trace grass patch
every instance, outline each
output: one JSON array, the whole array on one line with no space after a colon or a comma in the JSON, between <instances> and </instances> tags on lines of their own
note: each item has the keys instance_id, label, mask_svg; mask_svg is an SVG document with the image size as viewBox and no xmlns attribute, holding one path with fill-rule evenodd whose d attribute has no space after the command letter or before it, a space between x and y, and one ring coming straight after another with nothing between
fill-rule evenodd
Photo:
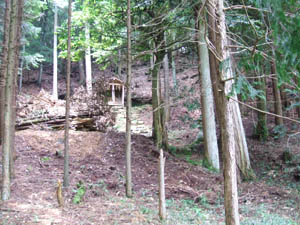
<instances>
[{"instance_id":1,"label":"grass patch","mask_svg":"<svg viewBox=\"0 0 300 225\"><path fill-rule=\"evenodd\" d=\"M76 193L75 194L73 198L73 201L71 201L75 204L79 204L82 201L84 196L86 192L86 189L82 181L79 181L77 185L75 186L77 186L76 189L72 190Z\"/></svg>"},{"instance_id":2,"label":"grass patch","mask_svg":"<svg viewBox=\"0 0 300 225\"><path fill-rule=\"evenodd\" d=\"M246 209L246 214L252 214L251 217L244 217L241 221L241 225L289 225L296 225L299 223L291 218L290 218L285 215L281 215L274 213L270 212L264 205L259 206L254 212L253 208L252 210Z\"/></svg>"},{"instance_id":3,"label":"grass patch","mask_svg":"<svg viewBox=\"0 0 300 225\"><path fill-rule=\"evenodd\" d=\"M190 225L194 225L199 224L204 225L225 224L221 221L223 221L223 217L222 213L218 214L215 210L206 210L200 207L200 205L195 203L191 200L167 200L166 205L167 203L167 215L168 213L167 220L162 224L170 224Z\"/></svg>"}]
</instances>

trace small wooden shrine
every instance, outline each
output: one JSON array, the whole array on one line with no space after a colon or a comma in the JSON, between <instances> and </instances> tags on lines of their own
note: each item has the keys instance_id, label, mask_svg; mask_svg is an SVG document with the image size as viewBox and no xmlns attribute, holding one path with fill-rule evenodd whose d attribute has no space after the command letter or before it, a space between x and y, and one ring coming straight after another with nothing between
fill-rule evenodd
<instances>
[{"instance_id":1,"label":"small wooden shrine","mask_svg":"<svg viewBox=\"0 0 300 225\"><path fill-rule=\"evenodd\" d=\"M118 106L124 106L124 99L125 93L124 82L121 80L117 78L114 77L109 79L108 102L109 105Z\"/></svg>"}]
</instances>

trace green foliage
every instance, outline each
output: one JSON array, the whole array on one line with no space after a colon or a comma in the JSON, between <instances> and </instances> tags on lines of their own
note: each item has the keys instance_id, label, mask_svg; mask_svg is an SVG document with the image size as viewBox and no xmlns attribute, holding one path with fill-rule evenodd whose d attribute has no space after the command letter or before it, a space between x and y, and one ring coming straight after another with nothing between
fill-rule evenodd
<instances>
[{"instance_id":1,"label":"green foliage","mask_svg":"<svg viewBox=\"0 0 300 225\"><path fill-rule=\"evenodd\" d=\"M286 136L287 130L288 129L284 126L282 125L278 125L274 127L272 131L272 133L274 137L274 139L280 139Z\"/></svg>"},{"instance_id":2,"label":"green foliage","mask_svg":"<svg viewBox=\"0 0 300 225\"><path fill-rule=\"evenodd\" d=\"M261 8L267 11L268 13L261 13L261 19L264 23L267 28L266 32L265 40L271 42L270 46L275 48L271 53L271 55L275 56L279 82L280 87L284 83L288 83L290 87L293 86L292 90L293 89L299 90L300 52L300 45L298 39L300 32L299 1L293 0L268 0L264 1L258 0L260 1L253 1L253 3L256 7ZM267 31L271 30L271 32L267 32Z\"/></svg>"},{"instance_id":3,"label":"green foliage","mask_svg":"<svg viewBox=\"0 0 300 225\"><path fill-rule=\"evenodd\" d=\"M288 148L286 149L285 150L282 154L282 159L284 163L288 163L292 161L293 157L292 153Z\"/></svg>"},{"instance_id":4,"label":"green foliage","mask_svg":"<svg viewBox=\"0 0 300 225\"><path fill-rule=\"evenodd\" d=\"M292 101L291 105L286 108L287 111L293 110L294 109L300 107L300 104L299 99L300 101L300 96L299 89L285 89L284 91Z\"/></svg>"},{"instance_id":5,"label":"green foliage","mask_svg":"<svg viewBox=\"0 0 300 225\"><path fill-rule=\"evenodd\" d=\"M105 66L113 62L116 63L118 55L118 51L124 43L126 39L126 32L123 14L124 10L120 7L123 5L117 5L116 2L110 0L100 1L95 1L89 0L85 1L77 0L75 3L75 9L72 15L72 27L71 31L72 41L72 46L71 53L73 61L78 61L83 57L87 46L91 46L92 55L97 63L101 63ZM67 48L67 36L66 29L67 23L66 20L58 31L60 43L58 47L61 49L60 57L66 58L67 54L66 50ZM89 23L90 38L90 42L88 43L85 36L85 26Z\"/></svg>"},{"instance_id":6,"label":"green foliage","mask_svg":"<svg viewBox=\"0 0 300 225\"><path fill-rule=\"evenodd\" d=\"M276 48L276 54L277 68L280 77L282 81L287 82L292 82L291 77L293 74L298 77L299 77L300 62L299 64L300 57L300 46L298 38L300 35L300 31L299 2L295 0L278 0L272 1L268 0L264 5L273 11L270 15L270 25L273 30L273 36Z\"/></svg>"},{"instance_id":7,"label":"green foliage","mask_svg":"<svg viewBox=\"0 0 300 225\"><path fill-rule=\"evenodd\" d=\"M31 54L27 52L23 52L22 55L22 57L24 61L24 68L28 69L29 71L30 67L32 67L36 68L40 65L39 64L45 61L45 59L41 54L37 53L35 53Z\"/></svg>"},{"instance_id":8,"label":"green foliage","mask_svg":"<svg viewBox=\"0 0 300 225\"><path fill-rule=\"evenodd\" d=\"M189 111L193 111L200 108L200 104L198 99L193 99L184 103L184 108L185 106L188 110Z\"/></svg>"},{"instance_id":9,"label":"green foliage","mask_svg":"<svg viewBox=\"0 0 300 225\"><path fill-rule=\"evenodd\" d=\"M77 185L76 184L76 189L73 190L73 191L75 194L73 198L73 203L75 204L79 204L82 200L86 192L86 188L83 183L82 181L79 181Z\"/></svg>"},{"instance_id":10,"label":"green foliage","mask_svg":"<svg viewBox=\"0 0 300 225\"><path fill-rule=\"evenodd\" d=\"M43 157L42 156L41 161L45 162L51 160L51 158L49 157Z\"/></svg>"},{"instance_id":11,"label":"green foliage","mask_svg":"<svg viewBox=\"0 0 300 225\"><path fill-rule=\"evenodd\" d=\"M214 172L220 172L210 164L206 158L205 157L202 161L201 165L209 170L209 171Z\"/></svg>"},{"instance_id":12,"label":"green foliage","mask_svg":"<svg viewBox=\"0 0 300 225\"><path fill-rule=\"evenodd\" d=\"M252 84L248 81L246 77L242 75L241 75L237 77L235 83L234 82L234 87L232 91L235 91L236 94L240 95L243 101L248 100L246 99L250 98L253 100L256 98L260 98L264 100L265 100L265 96L263 91L255 89ZM234 92L231 92L231 96L233 93Z\"/></svg>"},{"instance_id":13,"label":"green foliage","mask_svg":"<svg viewBox=\"0 0 300 225\"><path fill-rule=\"evenodd\" d=\"M252 99L257 98L264 98L264 94L254 88L256 82L248 82L245 74L255 77L268 74L270 66L274 58L276 61L277 72L280 87L284 83L289 83L289 87L292 91L296 90L298 98L299 89L300 53L300 45L298 39L300 32L299 1L293 0L268 0L264 1L260 0L247 0L244 4L258 8L259 10L244 9L236 10L230 10L226 15L227 22L229 30L234 34L234 45L237 46L235 51L239 53L234 55L238 56L237 66L238 64L236 83L234 87L238 94L245 100L249 97ZM239 1L229 1L233 4L239 4ZM291 107L298 107L298 102Z\"/></svg>"},{"instance_id":14,"label":"green foliage","mask_svg":"<svg viewBox=\"0 0 300 225\"><path fill-rule=\"evenodd\" d=\"M191 164L195 166L197 166L202 165L202 161L198 159L192 159L191 156L186 156L186 161Z\"/></svg>"},{"instance_id":15,"label":"green foliage","mask_svg":"<svg viewBox=\"0 0 300 225\"><path fill-rule=\"evenodd\" d=\"M191 117L188 113L184 114L185 115L180 116L180 120L185 123L189 123L191 129L201 129L202 127L202 117L200 116L199 118L195 119ZM188 112L192 112L196 110L199 110L201 107L199 100L200 99L193 98L195 99L190 99L186 101L183 105L187 110ZM191 89L190 90L191 92Z\"/></svg>"},{"instance_id":16,"label":"green foliage","mask_svg":"<svg viewBox=\"0 0 300 225\"><path fill-rule=\"evenodd\" d=\"M168 217L164 224L168 224L193 225L199 225L197 224L205 225L224 224L220 221L220 217L223 216L221 213L217 213L214 208L208 205L207 199L204 197L200 200L200 204L188 199L184 199L179 201L171 199L167 200L166 201L168 212Z\"/></svg>"}]
</instances>

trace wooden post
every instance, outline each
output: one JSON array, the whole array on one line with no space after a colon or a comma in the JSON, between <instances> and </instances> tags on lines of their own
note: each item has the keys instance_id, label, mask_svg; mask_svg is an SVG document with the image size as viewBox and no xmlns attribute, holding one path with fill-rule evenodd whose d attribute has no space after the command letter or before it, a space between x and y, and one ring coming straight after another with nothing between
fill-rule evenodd
<instances>
[{"instance_id":1,"label":"wooden post","mask_svg":"<svg viewBox=\"0 0 300 225\"><path fill-rule=\"evenodd\" d=\"M122 85L122 106L124 106L124 96L125 92L124 85Z\"/></svg>"},{"instance_id":2,"label":"wooden post","mask_svg":"<svg viewBox=\"0 0 300 225\"><path fill-rule=\"evenodd\" d=\"M112 84L112 101L114 105L115 103L115 91L114 84Z\"/></svg>"},{"instance_id":3,"label":"wooden post","mask_svg":"<svg viewBox=\"0 0 300 225\"><path fill-rule=\"evenodd\" d=\"M165 159L163 155L163 151L164 150L160 149L159 167L159 216L161 220L164 220L166 217L166 213L165 196L165 190L164 175L164 171Z\"/></svg>"}]
</instances>

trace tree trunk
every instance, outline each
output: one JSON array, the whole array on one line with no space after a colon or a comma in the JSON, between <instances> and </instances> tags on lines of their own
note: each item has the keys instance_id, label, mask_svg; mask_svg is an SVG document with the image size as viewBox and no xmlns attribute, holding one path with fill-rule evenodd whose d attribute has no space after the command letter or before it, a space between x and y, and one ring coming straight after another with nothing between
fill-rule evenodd
<instances>
[{"instance_id":1,"label":"tree trunk","mask_svg":"<svg viewBox=\"0 0 300 225\"><path fill-rule=\"evenodd\" d=\"M57 54L57 19L57 7L56 3L53 4L55 5L54 12L54 34L53 51L53 99L56 100L58 99L58 86L57 82L58 78L58 71Z\"/></svg>"},{"instance_id":2,"label":"tree trunk","mask_svg":"<svg viewBox=\"0 0 300 225\"><path fill-rule=\"evenodd\" d=\"M82 86L84 84L85 80L84 64L84 60L82 59L80 59L78 63L79 63L79 71L80 77L79 82Z\"/></svg>"},{"instance_id":3,"label":"tree trunk","mask_svg":"<svg viewBox=\"0 0 300 225\"><path fill-rule=\"evenodd\" d=\"M166 210L165 193L165 179L164 175L165 159L166 159L163 154L163 150L161 149L160 148L159 166L158 168L159 172L159 215L161 220L167 219L166 218Z\"/></svg>"},{"instance_id":4,"label":"tree trunk","mask_svg":"<svg viewBox=\"0 0 300 225\"><path fill-rule=\"evenodd\" d=\"M18 74L19 76L19 93L20 93L22 89L23 77L23 69L24 61L23 56L21 59L20 70ZM26 54L25 53L25 43L23 46L22 55Z\"/></svg>"},{"instance_id":5,"label":"tree trunk","mask_svg":"<svg viewBox=\"0 0 300 225\"><path fill-rule=\"evenodd\" d=\"M65 136L64 163L64 186L67 187L69 186L69 126L70 106L70 85L71 65L71 28L72 8L72 0L69 0L68 7L68 33L67 54L67 67L66 88L66 99L65 126Z\"/></svg>"},{"instance_id":6,"label":"tree trunk","mask_svg":"<svg viewBox=\"0 0 300 225\"><path fill-rule=\"evenodd\" d=\"M296 88L299 90L300 86L300 78L296 76L294 76L294 80ZM300 106L296 106L296 111L298 120L300 117ZM297 103L300 103L300 99L299 95L298 95L295 100Z\"/></svg>"},{"instance_id":7,"label":"tree trunk","mask_svg":"<svg viewBox=\"0 0 300 225\"><path fill-rule=\"evenodd\" d=\"M200 11L201 7L195 7L197 17L196 18L196 25L195 23L197 33L196 40L198 52L198 69L201 81L201 93L202 113L203 129L204 139L205 159L207 163L215 169L218 170L220 169L219 160L218 144L217 143L216 127L214 109L214 105L212 87L210 75L209 60L209 55L207 46L205 38L206 34L205 32L206 30L204 21L205 16L203 12L201 16Z\"/></svg>"},{"instance_id":8,"label":"tree trunk","mask_svg":"<svg viewBox=\"0 0 300 225\"><path fill-rule=\"evenodd\" d=\"M219 69L213 82L216 82L217 90L214 90L217 96L216 100L221 130L222 142L222 148L224 159L224 193L226 225L239 225L238 202L237 184L236 163L236 144L235 146L236 138L234 128L235 127L234 120L237 115L236 115L234 110L236 106L233 100L227 97L231 90L233 82L233 79L225 82L223 81L232 77L231 66L228 62L230 58L229 52L227 48L227 44L223 0L208 0L209 12L209 19L211 24L215 24L214 27L217 30L211 30L214 28L209 25L210 33L214 33L212 41L216 48L216 53L221 61L219 63L215 57L214 61Z\"/></svg>"},{"instance_id":9,"label":"tree trunk","mask_svg":"<svg viewBox=\"0 0 300 225\"><path fill-rule=\"evenodd\" d=\"M152 98L153 118L153 126L154 124L153 131L153 135L155 143L158 148L162 147L164 145L163 141L164 139L163 135L164 135L163 119L162 114L163 116L163 106L162 108L160 89L161 89L160 84L160 77L159 73L161 65L163 61L164 55L164 53L160 52L155 53L156 59L155 64L152 73Z\"/></svg>"},{"instance_id":10,"label":"tree trunk","mask_svg":"<svg viewBox=\"0 0 300 225\"><path fill-rule=\"evenodd\" d=\"M149 41L149 45L152 50L151 49L150 60L150 65L149 74L148 81L151 81L151 76L154 68L155 58L155 54L154 56L155 47L153 43L152 45L152 41Z\"/></svg>"},{"instance_id":11,"label":"tree trunk","mask_svg":"<svg viewBox=\"0 0 300 225\"><path fill-rule=\"evenodd\" d=\"M86 52L85 53L86 71L86 83L87 93L90 95L92 95L92 72L91 57L90 40L90 34L88 21L85 26L85 35L87 46Z\"/></svg>"},{"instance_id":12,"label":"tree trunk","mask_svg":"<svg viewBox=\"0 0 300 225\"><path fill-rule=\"evenodd\" d=\"M9 34L8 39L8 45L7 64L3 66L7 66L5 78L5 93L4 116L4 127L2 152L2 200L6 200L10 198L10 172L13 168L10 162L12 158L11 154L14 150L13 149L14 145L11 143L14 143L14 121L13 121L15 112L14 93L15 84L16 80L19 56L19 49L21 26L23 8L24 0L13 0L10 5L10 1L6 1L6 8L7 12L10 16L10 18L8 25Z\"/></svg>"},{"instance_id":13,"label":"tree trunk","mask_svg":"<svg viewBox=\"0 0 300 225\"><path fill-rule=\"evenodd\" d=\"M164 111L163 103L161 95L160 72L161 65L164 59L165 53L164 29L163 22L161 19L163 17L157 16L152 12L150 13L157 21L153 28L154 34L153 33L155 63L152 72L152 97L153 119L153 130L152 134L155 143L158 149L163 148L166 150L168 147L168 136L166 124L166 115Z\"/></svg>"},{"instance_id":14,"label":"tree trunk","mask_svg":"<svg viewBox=\"0 0 300 225\"><path fill-rule=\"evenodd\" d=\"M279 126L283 126L283 121L282 117L283 115L282 106L280 88L279 90L278 83L276 70L276 66L275 62L271 62L271 74L275 76L274 77L272 80L273 91L274 99L274 113L281 117L275 117L275 124Z\"/></svg>"},{"instance_id":15,"label":"tree trunk","mask_svg":"<svg viewBox=\"0 0 300 225\"><path fill-rule=\"evenodd\" d=\"M173 88L175 91L176 97L178 94L177 80L176 75L176 64L175 59L176 53L175 49L176 47L174 44L174 46L171 53L171 60L172 74L173 84ZM172 38L173 42L175 42L176 36L175 32L172 33Z\"/></svg>"},{"instance_id":16,"label":"tree trunk","mask_svg":"<svg viewBox=\"0 0 300 225\"><path fill-rule=\"evenodd\" d=\"M266 141L268 136L267 119L267 114L258 111L257 114L257 122L255 131L255 135L258 139L262 141ZM256 86L258 90L261 90L264 95L265 98L257 98L257 108L265 112L266 111L267 111L266 92L266 88L265 79L263 78L258 78L257 82L259 83Z\"/></svg>"},{"instance_id":17,"label":"tree trunk","mask_svg":"<svg viewBox=\"0 0 300 225\"><path fill-rule=\"evenodd\" d=\"M237 101L233 102L235 103L230 104L233 115L234 132L236 149L236 160L238 168L238 176L244 178L245 180L252 179L255 175L252 170L250 160L246 138L240 111L239 106ZM214 55L210 51L209 61L210 59L210 67L212 82L214 98L218 108L218 100L217 102L218 94L218 85L216 81L218 74L217 68L219 68L219 64L216 60ZM210 25L209 34L210 40L213 44L217 42L217 35L213 31L217 29L217 25L212 22L214 21L209 21ZM222 112L219 110L217 110L217 118L220 124L220 119ZM209 7L210 13L214 13L213 8ZM231 97L237 100L236 94ZM223 141L221 135L221 143ZM224 62L225 64L229 62ZM217 0L212 0L215 1Z\"/></svg>"},{"instance_id":18,"label":"tree trunk","mask_svg":"<svg viewBox=\"0 0 300 225\"><path fill-rule=\"evenodd\" d=\"M120 48L118 51L118 75L119 79L123 80L122 79L122 65L123 67L122 60L122 56Z\"/></svg>"},{"instance_id":19,"label":"tree trunk","mask_svg":"<svg viewBox=\"0 0 300 225\"><path fill-rule=\"evenodd\" d=\"M40 19L42 19L41 36L40 40L42 44L44 42L46 33L47 20L48 16L48 9L42 12L46 13L45 14L45 16ZM41 87L42 82L43 70L43 63L40 63L39 73L37 82L39 87ZM42 46L40 46L40 51L42 55L43 50Z\"/></svg>"},{"instance_id":20,"label":"tree trunk","mask_svg":"<svg viewBox=\"0 0 300 225\"><path fill-rule=\"evenodd\" d=\"M20 46L22 45L20 44L22 29L22 24L23 10L24 0L20 0L22 1L18 1L17 14L17 24L16 43L14 67L14 72L13 70L14 77L12 89L13 90L12 95L12 105L11 124L10 122L11 128L10 127L11 132L10 145L11 146L10 155L9 170L10 168L10 177L12 180L15 176L15 171L14 162L16 158L15 139L15 131L16 111L16 97L17 83L17 79L19 72ZM25 52L25 44L23 47L23 52Z\"/></svg>"},{"instance_id":21,"label":"tree trunk","mask_svg":"<svg viewBox=\"0 0 300 225\"><path fill-rule=\"evenodd\" d=\"M11 3L9 0L5 0L6 4L4 19L4 23L3 32L4 30L3 37L3 42L1 59L2 63L1 62L0 79L0 129L0 143L4 142L3 141L4 127L4 118L5 96L5 86L7 70L8 58L8 53L9 35L10 19L11 7Z\"/></svg>"},{"instance_id":22,"label":"tree trunk","mask_svg":"<svg viewBox=\"0 0 300 225\"><path fill-rule=\"evenodd\" d=\"M170 116L170 104L169 87L169 62L168 58L167 49L166 51L163 62L164 78L164 103L165 123L169 122ZM164 36L165 46L167 43L167 35L166 31Z\"/></svg>"},{"instance_id":23,"label":"tree trunk","mask_svg":"<svg viewBox=\"0 0 300 225\"><path fill-rule=\"evenodd\" d=\"M150 70L152 71L154 67L154 60L155 62L154 58L154 54L152 50L150 58ZM152 73L151 71L150 75Z\"/></svg>"},{"instance_id":24,"label":"tree trunk","mask_svg":"<svg viewBox=\"0 0 300 225\"><path fill-rule=\"evenodd\" d=\"M126 117L126 196L128 197L132 197L132 183L131 164L131 103L132 105L131 98L131 75L132 77L131 67L132 62L131 49L131 1L127 0L127 81L126 85L127 89L127 96Z\"/></svg>"},{"instance_id":25,"label":"tree trunk","mask_svg":"<svg viewBox=\"0 0 300 225\"><path fill-rule=\"evenodd\" d=\"M41 62L39 70L38 82L38 86L41 87L42 80L43 70L43 65Z\"/></svg>"}]
</instances>

